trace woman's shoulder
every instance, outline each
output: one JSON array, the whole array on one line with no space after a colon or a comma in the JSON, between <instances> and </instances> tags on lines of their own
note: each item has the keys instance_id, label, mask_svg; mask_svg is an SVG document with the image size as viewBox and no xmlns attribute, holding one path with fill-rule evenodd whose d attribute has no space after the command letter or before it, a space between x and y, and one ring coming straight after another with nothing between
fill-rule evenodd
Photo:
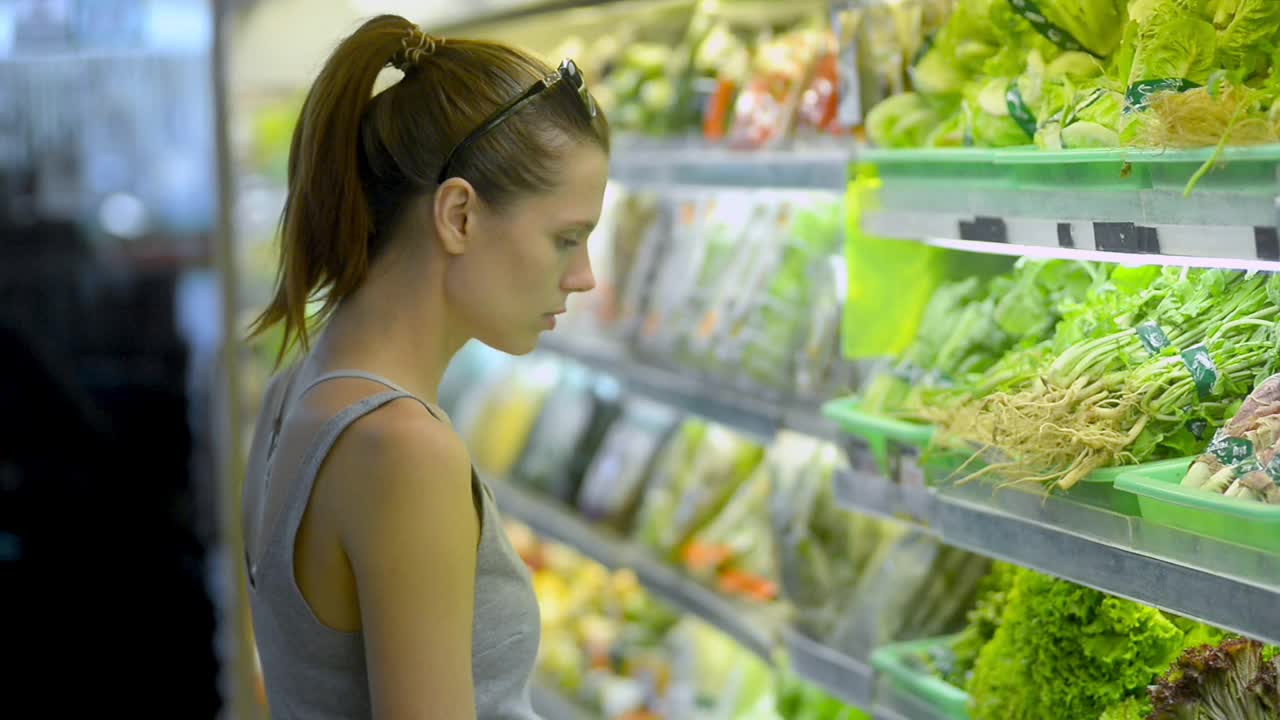
<instances>
[{"instance_id":1,"label":"woman's shoulder","mask_svg":"<svg viewBox=\"0 0 1280 720\"><path fill-rule=\"evenodd\" d=\"M377 471L393 480L404 473L398 472L407 467L422 472L423 466L432 467L462 466L469 471L470 464L468 451L461 437L447 424L439 419L421 403L410 396L396 399L358 419L345 429L334 449L334 453L348 455L350 460L368 471Z\"/></svg>"},{"instance_id":2,"label":"woman's shoulder","mask_svg":"<svg viewBox=\"0 0 1280 720\"><path fill-rule=\"evenodd\" d=\"M356 529L365 523L375 524L388 513L402 512L406 507L425 512L445 511L458 512L471 507L470 458L464 442L451 427L437 419L420 403L409 397L394 400L357 420L344 430L320 469L328 491L333 493L348 521L343 524Z\"/></svg>"}]
</instances>

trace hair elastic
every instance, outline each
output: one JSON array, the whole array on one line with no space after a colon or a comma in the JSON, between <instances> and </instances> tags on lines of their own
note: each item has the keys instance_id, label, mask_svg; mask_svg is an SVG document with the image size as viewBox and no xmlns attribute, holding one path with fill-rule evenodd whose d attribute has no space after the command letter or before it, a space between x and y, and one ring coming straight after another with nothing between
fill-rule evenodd
<instances>
[{"instance_id":1,"label":"hair elastic","mask_svg":"<svg viewBox=\"0 0 1280 720\"><path fill-rule=\"evenodd\" d=\"M417 26L413 26L407 31L406 35L402 40L402 51L397 59L396 67L405 72L414 67L424 58L434 53L439 45L445 44L445 39L432 37Z\"/></svg>"}]
</instances>

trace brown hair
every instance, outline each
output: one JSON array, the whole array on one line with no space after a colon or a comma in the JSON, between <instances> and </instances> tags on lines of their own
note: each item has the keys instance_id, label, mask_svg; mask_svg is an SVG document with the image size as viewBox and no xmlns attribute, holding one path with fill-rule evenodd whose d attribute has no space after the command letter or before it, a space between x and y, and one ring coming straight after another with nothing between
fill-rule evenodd
<instances>
[{"instance_id":1,"label":"brown hair","mask_svg":"<svg viewBox=\"0 0 1280 720\"><path fill-rule=\"evenodd\" d=\"M382 15L368 21L336 47L309 91L292 139L288 165L288 190L281 222L281 250L274 297L250 328L252 338L283 321L284 333L277 363L295 342L308 346L306 305L312 298L324 299L314 321L321 322L364 281L370 260L381 249L409 200L433 189L448 153L492 114L553 70L531 55L500 43L425 37L417 26L400 16ZM465 177L487 204L500 208L518 194L547 188L554 182L558 153L572 141L588 141L609 152L609 128L602 112L591 118L570 82L559 82L451 159L449 175ZM374 97L372 91L379 72L389 64L405 70L404 79Z\"/></svg>"}]
</instances>

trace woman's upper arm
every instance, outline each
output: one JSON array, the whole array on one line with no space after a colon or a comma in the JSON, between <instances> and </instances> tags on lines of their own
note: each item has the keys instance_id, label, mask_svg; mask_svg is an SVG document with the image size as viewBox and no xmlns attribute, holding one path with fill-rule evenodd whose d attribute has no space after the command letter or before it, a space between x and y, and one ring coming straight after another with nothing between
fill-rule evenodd
<instances>
[{"instance_id":1,"label":"woman's upper arm","mask_svg":"<svg viewBox=\"0 0 1280 720\"><path fill-rule=\"evenodd\" d=\"M366 651L373 715L380 720L399 720L405 718L473 718L475 712L472 674L472 628L478 523L471 487L469 458L462 440L440 423L409 408L391 406L371 433L359 433L343 455L352 464L349 478L340 533L355 578Z\"/></svg>"}]
</instances>

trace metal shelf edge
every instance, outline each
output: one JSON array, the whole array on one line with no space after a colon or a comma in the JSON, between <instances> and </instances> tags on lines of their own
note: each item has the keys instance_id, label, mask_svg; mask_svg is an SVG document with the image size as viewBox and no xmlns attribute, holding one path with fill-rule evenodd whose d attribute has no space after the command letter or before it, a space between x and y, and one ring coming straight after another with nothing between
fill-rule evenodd
<instances>
[{"instance_id":1,"label":"metal shelf edge","mask_svg":"<svg viewBox=\"0 0 1280 720\"><path fill-rule=\"evenodd\" d=\"M789 429L832 442L838 442L843 434L833 422L822 416L817 404L812 408L802 407L800 403L767 400L754 396L749 388L718 383L713 379L637 360L622 348L594 348L578 342L545 336L540 342L539 349L577 362L594 370L612 375L639 394L720 423L763 441L770 441L780 429Z\"/></svg>"},{"instance_id":2,"label":"metal shelf edge","mask_svg":"<svg viewBox=\"0 0 1280 720\"><path fill-rule=\"evenodd\" d=\"M1111 594L1182 615L1270 643L1280 643L1280 592L1123 548L1060 528L1049 526L963 500L947 498L936 503L942 541L955 546L1032 569Z\"/></svg>"},{"instance_id":3,"label":"metal shelf edge","mask_svg":"<svg viewBox=\"0 0 1280 720\"><path fill-rule=\"evenodd\" d=\"M839 148L805 149L770 151L732 151L714 148L646 146L638 145L616 149L610 168L610 177L619 182L644 186L695 186L733 188L825 191L842 193L847 189L849 168L854 159L852 151Z\"/></svg>"},{"instance_id":4,"label":"metal shelf edge","mask_svg":"<svg viewBox=\"0 0 1280 720\"><path fill-rule=\"evenodd\" d=\"M783 633L793 672L800 677L820 687L828 693L844 702L864 710L870 709L874 696L875 674L869 663L845 655L824 645L793 628L785 627Z\"/></svg>"}]
</instances>

